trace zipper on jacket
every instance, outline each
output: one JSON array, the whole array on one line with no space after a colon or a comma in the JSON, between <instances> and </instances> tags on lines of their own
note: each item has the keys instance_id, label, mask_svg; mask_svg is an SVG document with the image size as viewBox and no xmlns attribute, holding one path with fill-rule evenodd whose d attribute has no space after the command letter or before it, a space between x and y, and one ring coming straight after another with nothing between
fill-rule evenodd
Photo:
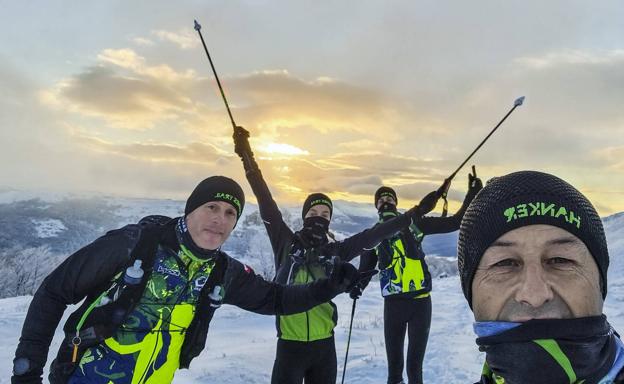
<instances>
[{"instance_id":1,"label":"zipper on jacket","mask_svg":"<svg viewBox=\"0 0 624 384\"><path fill-rule=\"evenodd\" d=\"M311 272L307 263L305 263L306 271L307 274L306 279L306 283L309 283L314 280L313 276ZM307 328L306 326L307 332L307 337L306 341L309 342L310 340L310 328L309 315L309 311L306 311L306 318ZM312 280L309 279L312 278Z\"/></svg>"}]
</instances>

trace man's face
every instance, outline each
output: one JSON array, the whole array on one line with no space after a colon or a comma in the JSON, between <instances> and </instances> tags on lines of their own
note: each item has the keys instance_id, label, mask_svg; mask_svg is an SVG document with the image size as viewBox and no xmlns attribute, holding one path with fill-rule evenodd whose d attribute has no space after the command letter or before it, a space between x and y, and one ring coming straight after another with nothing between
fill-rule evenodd
<instances>
[{"instance_id":1,"label":"man's face","mask_svg":"<svg viewBox=\"0 0 624 384\"><path fill-rule=\"evenodd\" d=\"M485 252L475 273L472 286L474 316L477 321L513 321L520 322L538 318L572 318L601 315L603 303L600 286L600 276L596 263L584 243L575 236L560 228L548 225L531 225L512 230L497 239Z\"/></svg>"},{"instance_id":2,"label":"man's face","mask_svg":"<svg viewBox=\"0 0 624 384\"><path fill-rule=\"evenodd\" d=\"M385 203L389 203L396 206L396 202L394 198L393 197L389 195L386 195L379 198L376 204L376 208L379 209L381 205Z\"/></svg>"},{"instance_id":3,"label":"man's face","mask_svg":"<svg viewBox=\"0 0 624 384\"><path fill-rule=\"evenodd\" d=\"M219 248L227 239L235 226L237 219L237 212L233 205L226 202L218 201L211 201L200 206L186 216L186 223L192 239L198 246L204 249L211 250Z\"/></svg>"}]
</instances>

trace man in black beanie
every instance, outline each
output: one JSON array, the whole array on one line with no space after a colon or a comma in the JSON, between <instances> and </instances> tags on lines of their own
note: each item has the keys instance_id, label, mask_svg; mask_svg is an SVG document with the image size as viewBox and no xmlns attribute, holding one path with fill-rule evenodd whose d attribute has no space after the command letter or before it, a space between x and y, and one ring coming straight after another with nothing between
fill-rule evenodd
<instances>
[{"instance_id":1,"label":"man in black beanie","mask_svg":"<svg viewBox=\"0 0 624 384\"><path fill-rule=\"evenodd\" d=\"M472 200L483 186L476 172L468 175L468 192L460 208L454 215L447 217L424 216L391 238L384 240L373 249L365 251L361 255L359 270L364 271L379 267L381 294L384 298L383 311L384 338L387 360L387 384L404 384L403 373L405 366L409 384L423 384L423 362L428 341L432 312L432 302L431 298L432 282L422 246L423 239L429 235L453 232L458 230L464 213ZM396 192L390 187L380 186L374 194L374 203L378 211L379 223L390 220L398 215L397 205L398 201ZM368 280L364 280L349 293L352 298L357 298L365 288ZM408 337L407 354L403 353L406 333Z\"/></svg>"},{"instance_id":2,"label":"man in black beanie","mask_svg":"<svg viewBox=\"0 0 624 384\"><path fill-rule=\"evenodd\" d=\"M188 368L190 363L204 348L209 324L214 313L222 302L261 314L286 315L299 313L326 302L354 285L358 278L357 270L349 264L334 260L329 277L308 284L286 287L263 279L250 268L219 250L240 218L245 201L242 189L234 180L221 176L212 176L199 183L186 202L184 216L172 219L162 216L149 216L140 222L110 232L70 256L46 278L34 296L25 321L14 361L12 383L41 383L43 371L54 332L67 305L85 301L69 318L64 327L66 336L50 369L49 382L53 384L101 383L105 382L158 384L171 382L177 368Z\"/></svg>"},{"instance_id":3,"label":"man in black beanie","mask_svg":"<svg viewBox=\"0 0 624 384\"><path fill-rule=\"evenodd\" d=\"M458 248L458 264L462 289L476 320L474 327L480 351L487 353L480 384L501 383L509 384L532 383L540 384L577 383L589 384L606 383L624 383L624 345L602 313L604 299L607 293L607 272L609 261L606 239L601 220L591 203L575 188L561 179L549 174L532 171L523 171L492 179L471 203L461 223Z\"/></svg>"},{"instance_id":4,"label":"man in black beanie","mask_svg":"<svg viewBox=\"0 0 624 384\"><path fill-rule=\"evenodd\" d=\"M326 195L322 193L311 193L306 199L302 207L302 218L303 220L310 215L310 210L316 210L314 213L315 216L324 216L327 220L331 220L333 213L333 203L331 199Z\"/></svg>"}]
</instances>

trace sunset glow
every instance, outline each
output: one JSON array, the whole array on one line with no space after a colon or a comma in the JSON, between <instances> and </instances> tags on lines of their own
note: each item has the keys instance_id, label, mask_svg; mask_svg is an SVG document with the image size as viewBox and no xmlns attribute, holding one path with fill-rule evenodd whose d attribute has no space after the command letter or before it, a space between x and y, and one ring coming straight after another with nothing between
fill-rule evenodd
<instances>
[{"instance_id":1,"label":"sunset glow","mask_svg":"<svg viewBox=\"0 0 624 384\"><path fill-rule=\"evenodd\" d=\"M251 196L239 158L234 152L231 123L198 36L192 28L194 17L200 21L236 123L250 131L250 142L264 176L279 202L298 204L308 192L319 191L343 200L367 202L382 183L397 189L401 208L407 208L443 182L510 108L515 98L524 94L528 98L457 176L450 191L451 208L459 205L467 188L467 174L473 163L484 180L518 170L531 169L557 174L587 194L603 216L624 210L624 86L623 3L614 1L597 8L591 4L529 1L518 7L509 2L439 4L404 1L387 3L363 1L353 5L324 1L309 7L297 2L231 2L215 4L152 2L148 13L145 4L74 4L71 8L54 1L37 8L25 2L6 2L2 13L1 36L18 36L0 43L0 137L3 144L0 187L102 192L126 196L184 199L195 183L208 175L221 174L236 178ZM85 21L98 19L98 29ZM33 28L24 28L22 20L29 20Z\"/></svg>"},{"instance_id":2,"label":"sunset glow","mask_svg":"<svg viewBox=\"0 0 624 384\"><path fill-rule=\"evenodd\" d=\"M309 152L288 144L282 143L267 143L269 144L259 146L257 150L270 154L296 156L309 155Z\"/></svg>"}]
</instances>

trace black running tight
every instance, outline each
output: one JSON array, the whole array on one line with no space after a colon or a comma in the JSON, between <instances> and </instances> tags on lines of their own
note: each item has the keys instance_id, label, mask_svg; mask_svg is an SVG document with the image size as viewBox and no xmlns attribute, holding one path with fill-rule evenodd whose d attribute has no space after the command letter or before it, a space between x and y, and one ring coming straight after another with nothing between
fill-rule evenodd
<instances>
[{"instance_id":1,"label":"black running tight","mask_svg":"<svg viewBox=\"0 0 624 384\"><path fill-rule=\"evenodd\" d=\"M422 298L385 298L384 303L384 329L386 350L388 365L388 384L396 384L402 381L404 362L404 345L406 330L408 334L407 363L407 374L409 384L419 384L423 382L422 375L422 366L430 329L432 306L430 296Z\"/></svg>"}]
</instances>

